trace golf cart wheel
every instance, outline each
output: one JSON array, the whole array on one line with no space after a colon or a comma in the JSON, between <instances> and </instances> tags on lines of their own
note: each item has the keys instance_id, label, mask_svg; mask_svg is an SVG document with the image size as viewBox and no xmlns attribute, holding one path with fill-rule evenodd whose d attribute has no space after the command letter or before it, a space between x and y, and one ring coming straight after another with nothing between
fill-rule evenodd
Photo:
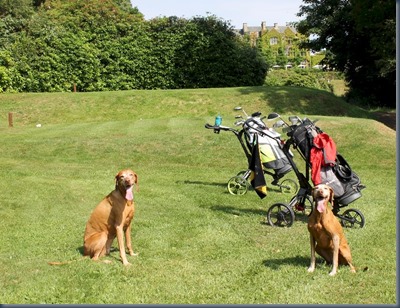
<instances>
[{"instance_id":1,"label":"golf cart wheel","mask_svg":"<svg viewBox=\"0 0 400 308\"><path fill-rule=\"evenodd\" d=\"M340 214L341 222L341 223L343 227L352 228L362 228L365 224L365 220L364 216L361 211L360 211L356 209L347 209L341 216Z\"/></svg>"},{"instance_id":2,"label":"golf cart wheel","mask_svg":"<svg viewBox=\"0 0 400 308\"><path fill-rule=\"evenodd\" d=\"M294 221L295 217L293 210L286 204L284 203L276 203L271 206L268 210L266 219L268 224L271 226L287 227L291 227Z\"/></svg>"},{"instance_id":3,"label":"golf cart wheel","mask_svg":"<svg viewBox=\"0 0 400 308\"><path fill-rule=\"evenodd\" d=\"M298 189L298 185L294 180L290 179L285 179L279 184L281 192L284 193L291 194L293 195L297 193Z\"/></svg>"},{"instance_id":4,"label":"golf cart wheel","mask_svg":"<svg viewBox=\"0 0 400 308\"><path fill-rule=\"evenodd\" d=\"M247 192L248 188L248 183L246 179L241 176L234 176L228 181L228 185L227 187L230 194L235 195L243 195Z\"/></svg>"},{"instance_id":5,"label":"golf cart wheel","mask_svg":"<svg viewBox=\"0 0 400 308\"><path fill-rule=\"evenodd\" d=\"M311 213L313 209L313 202L312 198L308 195L303 197L303 201L302 202L302 198L297 195L293 197L289 203L295 213L300 213L304 215L309 216Z\"/></svg>"}]
</instances>

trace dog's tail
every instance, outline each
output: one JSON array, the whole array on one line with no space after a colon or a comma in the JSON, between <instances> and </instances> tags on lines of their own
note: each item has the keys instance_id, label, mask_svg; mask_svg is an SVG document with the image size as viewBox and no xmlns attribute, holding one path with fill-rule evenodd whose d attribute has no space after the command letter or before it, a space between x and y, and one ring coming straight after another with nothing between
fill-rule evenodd
<instances>
[{"instance_id":1,"label":"dog's tail","mask_svg":"<svg viewBox=\"0 0 400 308\"><path fill-rule=\"evenodd\" d=\"M58 261L52 262L46 262L50 265L61 265L70 264L74 262L81 261L89 258L89 256L82 256L84 257L77 259L68 261L56 262ZM103 263L108 264L109 264L113 261L109 260L92 260L94 261Z\"/></svg>"},{"instance_id":2,"label":"dog's tail","mask_svg":"<svg viewBox=\"0 0 400 308\"><path fill-rule=\"evenodd\" d=\"M60 265L69 264L73 262L74 261L65 261L63 262L48 262L49 265Z\"/></svg>"},{"instance_id":3,"label":"dog's tail","mask_svg":"<svg viewBox=\"0 0 400 308\"><path fill-rule=\"evenodd\" d=\"M85 256L84 257L77 259L68 261L56 262L58 261L52 262L46 262L50 265L62 265L69 264L75 262L84 260L88 258L89 257Z\"/></svg>"}]
</instances>

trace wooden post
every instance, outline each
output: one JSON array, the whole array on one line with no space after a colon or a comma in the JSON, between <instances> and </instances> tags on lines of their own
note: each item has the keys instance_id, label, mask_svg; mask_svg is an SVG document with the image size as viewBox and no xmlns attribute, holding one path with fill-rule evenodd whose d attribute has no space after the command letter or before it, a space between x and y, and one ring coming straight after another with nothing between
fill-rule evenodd
<instances>
[{"instance_id":1,"label":"wooden post","mask_svg":"<svg viewBox=\"0 0 400 308\"><path fill-rule=\"evenodd\" d=\"M76 84L74 82L73 87L73 92L76 92Z\"/></svg>"},{"instance_id":2,"label":"wooden post","mask_svg":"<svg viewBox=\"0 0 400 308\"><path fill-rule=\"evenodd\" d=\"M14 113L10 112L9 111L8 116L9 127L13 127L13 114Z\"/></svg>"}]
</instances>

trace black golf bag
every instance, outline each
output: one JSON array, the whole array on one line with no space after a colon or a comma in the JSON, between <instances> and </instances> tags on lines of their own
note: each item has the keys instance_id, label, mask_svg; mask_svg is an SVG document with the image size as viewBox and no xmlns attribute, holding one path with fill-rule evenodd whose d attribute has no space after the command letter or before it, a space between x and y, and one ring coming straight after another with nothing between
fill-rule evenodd
<instances>
[{"instance_id":1,"label":"black golf bag","mask_svg":"<svg viewBox=\"0 0 400 308\"><path fill-rule=\"evenodd\" d=\"M332 139L311 121L307 118L302 123L289 133L294 140L294 144L305 158L307 168L312 168L315 159L314 154L321 150L319 154L322 162L316 175L313 169L315 177L311 179L315 185L322 183L327 184L333 188L336 202L341 205L345 206L361 197L361 189L365 188L357 174L352 169L343 156L336 151L336 147ZM314 141L320 137L324 137L324 147L317 147Z\"/></svg>"}]
</instances>

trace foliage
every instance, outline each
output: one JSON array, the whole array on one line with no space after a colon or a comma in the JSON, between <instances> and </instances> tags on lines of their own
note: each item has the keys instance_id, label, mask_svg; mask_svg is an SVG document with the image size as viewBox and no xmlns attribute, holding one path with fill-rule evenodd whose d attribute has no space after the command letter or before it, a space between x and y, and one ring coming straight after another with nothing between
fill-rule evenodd
<instances>
[{"instance_id":1,"label":"foliage","mask_svg":"<svg viewBox=\"0 0 400 308\"><path fill-rule=\"evenodd\" d=\"M301 6L298 16L305 16L305 19L298 24L298 30L306 35L314 34L313 38L306 46L315 50L326 48L332 54L325 59L331 67L343 71L350 88L349 98L360 98L366 100L368 104L395 107L395 74L396 70L395 63L396 54L395 31L395 22L396 18L395 1L355 0L331 0L327 1L309 0L303 0L305 4Z\"/></svg>"},{"instance_id":2,"label":"foliage","mask_svg":"<svg viewBox=\"0 0 400 308\"><path fill-rule=\"evenodd\" d=\"M263 32L257 40L257 44L263 55L268 63L273 63L269 66L277 65L284 66L288 64L297 65L301 63L306 61L310 54L303 49L301 49L301 42L306 41L306 36L300 34L295 32L290 28L286 28L283 34L276 29L272 28ZM276 39L272 45L271 43L271 39Z\"/></svg>"},{"instance_id":3,"label":"foliage","mask_svg":"<svg viewBox=\"0 0 400 308\"><path fill-rule=\"evenodd\" d=\"M266 74L267 67L258 51L238 41L229 24L213 16L197 17L190 20L174 17L164 17L145 22L142 14L135 8L131 8L129 0L79 0L69 1L53 0L39 1L34 5L26 0L17 0L24 3L16 13L12 12L13 5L9 3L0 8L4 15L0 24L0 30L4 34L0 40L0 57L4 58L0 63L0 89L4 92L39 92L72 91L75 85L78 91L100 91L109 90L187 88L256 85L262 85Z\"/></svg>"},{"instance_id":4,"label":"foliage","mask_svg":"<svg viewBox=\"0 0 400 308\"><path fill-rule=\"evenodd\" d=\"M245 85L249 86L262 84L266 73L267 67L258 53L257 49L245 44L238 39L227 22L218 19L214 16L209 16L205 18L198 17L193 18L191 22L195 25L195 35L200 36L204 42L201 48L196 48L196 53L192 55L190 53L184 56L194 59L201 59L191 67L192 71L186 75L189 80L195 77L194 87L207 87L208 83L215 87L221 87ZM189 49L185 48L179 55L183 55Z\"/></svg>"},{"instance_id":5,"label":"foliage","mask_svg":"<svg viewBox=\"0 0 400 308\"><path fill-rule=\"evenodd\" d=\"M0 106L1 153L0 170L0 189L2 200L0 212L2 241L0 248L0 302L6 304L239 304L343 304L396 305L396 280L396 133L368 117L369 113L323 91L291 87L245 87L243 88L65 93L3 94ZM337 142L339 149L367 187L362 197L344 209L357 208L364 214L367 223L363 229L344 229L358 272L353 275L345 265L340 267L336 277L328 276L330 268L318 256L316 272L307 273L310 257L309 240L305 217L299 213L291 228L274 228L265 224L266 211L276 202L288 202L292 196L282 193L270 184L272 178L266 174L269 195L261 201L251 189L245 196L231 196L225 187L229 178L247 166L247 161L235 136L229 132L214 133L203 128L220 110L225 126L231 126L235 120L233 107L240 105L247 111L278 112L286 119L288 115L308 116ZM128 257L133 266L126 268L120 262L115 240L107 264L81 259L85 223L96 204L114 188L114 177L117 171L126 167L132 167L139 175L140 191L135 195L136 211L132 227L133 246L140 256ZM15 126L9 129L4 118L10 110L15 112ZM47 261L77 261L61 266L49 266ZM299 170L304 171L305 165L298 163ZM295 177L293 171L284 177Z\"/></svg>"},{"instance_id":6,"label":"foliage","mask_svg":"<svg viewBox=\"0 0 400 308\"><path fill-rule=\"evenodd\" d=\"M330 81L338 78L338 73L330 72L326 72L314 69L300 69L294 68L283 70L285 69L274 70L270 71L266 79L265 84L269 86L290 86L305 87L324 90L334 92Z\"/></svg>"},{"instance_id":7,"label":"foliage","mask_svg":"<svg viewBox=\"0 0 400 308\"><path fill-rule=\"evenodd\" d=\"M323 65L325 61L324 58L325 60L326 55L326 51L323 51L316 53L312 55L309 55L309 59L310 67L312 68L316 65Z\"/></svg>"},{"instance_id":8,"label":"foliage","mask_svg":"<svg viewBox=\"0 0 400 308\"><path fill-rule=\"evenodd\" d=\"M229 24L213 16L195 17L190 20L174 17L167 17L157 18L150 21L150 37L154 44L150 55L159 62L156 71L161 74L160 79L156 84L158 88L190 88L223 87L246 85L257 85L262 84L266 73L267 66L258 54L257 50L238 40L231 29Z\"/></svg>"}]
</instances>

